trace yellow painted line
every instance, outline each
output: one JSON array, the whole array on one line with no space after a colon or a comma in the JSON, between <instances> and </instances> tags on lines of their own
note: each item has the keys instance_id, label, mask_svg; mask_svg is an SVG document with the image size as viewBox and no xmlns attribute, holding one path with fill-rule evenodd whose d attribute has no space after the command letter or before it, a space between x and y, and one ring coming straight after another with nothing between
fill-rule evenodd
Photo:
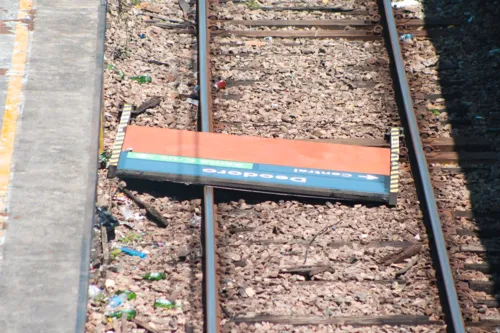
<instances>
[{"instance_id":1,"label":"yellow painted line","mask_svg":"<svg viewBox=\"0 0 500 333\"><path fill-rule=\"evenodd\" d=\"M29 15L32 8L32 0L19 0L19 6L15 28L15 39L11 61L10 73L8 83L3 122L1 126L0 139L0 246L4 242L7 223L7 199L8 191L11 175L11 170L17 122L21 103L23 87L23 80L25 73L29 39L29 32L27 24L21 22L22 19Z\"/></svg>"}]
</instances>

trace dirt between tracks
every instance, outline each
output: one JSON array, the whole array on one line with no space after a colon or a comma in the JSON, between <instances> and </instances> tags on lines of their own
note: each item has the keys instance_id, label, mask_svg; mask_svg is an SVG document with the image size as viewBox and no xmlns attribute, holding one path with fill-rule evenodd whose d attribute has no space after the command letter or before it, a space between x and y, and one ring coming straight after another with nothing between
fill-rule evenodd
<instances>
[{"instance_id":1,"label":"dirt between tracks","mask_svg":"<svg viewBox=\"0 0 500 333\"><path fill-rule=\"evenodd\" d=\"M364 42L360 41L297 39L290 46L291 40L276 38L256 47L246 46L245 42L253 42L250 38L216 38L211 51L218 53L212 57L213 76L228 79L228 88L218 93L214 101L214 118L219 125L217 131L225 133L287 138L291 139L338 138L383 138L388 126L399 124L396 104L391 92L392 82L388 68L380 68L376 64L388 64L389 60L382 41ZM241 45L226 45L230 43Z\"/></svg>"},{"instance_id":2,"label":"dirt between tracks","mask_svg":"<svg viewBox=\"0 0 500 333\"><path fill-rule=\"evenodd\" d=\"M394 241L414 241L412 234L405 230L405 226L409 228L412 217L407 216L398 223L397 211L387 209L359 207L352 208L341 205L314 205L297 202L264 202L254 205L233 202L219 205L223 234L219 239L219 246L221 250L223 271L221 287L225 308L234 315L249 316L261 313L276 315L344 315L419 314L432 316L439 313L437 291L428 268L431 264L427 252L423 251L415 267L400 280L396 280L396 273L402 268L395 265L383 266L378 261L397 250L386 245L378 248L369 246L371 240L389 238ZM312 277L287 273L282 270L305 266L327 267ZM319 230L326 230L311 245L310 241ZM416 223L413 227L418 230L418 218L414 217ZM389 235L387 229L393 228Z\"/></svg>"},{"instance_id":3,"label":"dirt between tracks","mask_svg":"<svg viewBox=\"0 0 500 333\"><path fill-rule=\"evenodd\" d=\"M86 333L123 332L143 333L148 332L202 332L202 279L200 237L200 199L174 191L153 191L155 184L141 188L128 183L128 188L141 200L157 210L169 224L167 228L160 228L147 216L146 211L138 206L117 189L117 180L108 180L104 169L99 172L98 206L106 206L121 224L115 228L115 239L103 244L109 249L110 262L106 263L102 253L101 231L95 228L92 256L90 285L100 289L101 293L89 301ZM192 93L196 80L196 66L193 61L196 40L192 34L168 30L146 23L160 17L183 21L184 13L176 1L152 1L134 6L127 1L122 1L122 11L118 14L118 1L108 1L104 83L104 144L108 151L112 146L119 121L119 112L125 102L137 107L154 97L160 97L160 103L138 115L134 115L131 124L194 130L197 108L179 96ZM136 293L136 299L126 301L125 305L112 309L106 308L112 296L125 289ZM106 317L108 312L121 310L132 307L137 313L136 318L125 323L120 319ZM118 250L123 245L148 255L143 259L122 253ZM166 274L166 279L158 281L147 281L143 277L146 273L162 272ZM175 302L175 309L164 309L153 306L158 299ZM138 83L126 77L148 75L153 79L151 83Z\"/></svg>"},{"instance_id":4,"label":"dirt between tracks","mask_svg":"<svg viewBox=\"0 0 500 333\"><path fill-rule=\"evenodd\" d=\"M318 1L314 2L308 1L288 1L284 2L263 0L258 2L252 0L247 3L236 3L228 2L213 6L216 10L219 19L251 20L273 20L300 19L305 20L350 19L360 19L365 20L371 17L367 12L367 7L357 4L353 1ZM285 8L289 7L310 8L321 9L323 10L299 11L292 11L288 10L278 11L265 11L259 7ZM353 15L348 12L335 12L334 8L346 10L353 10L362 11L357 14Z\"/></svg>"}]
</instances>

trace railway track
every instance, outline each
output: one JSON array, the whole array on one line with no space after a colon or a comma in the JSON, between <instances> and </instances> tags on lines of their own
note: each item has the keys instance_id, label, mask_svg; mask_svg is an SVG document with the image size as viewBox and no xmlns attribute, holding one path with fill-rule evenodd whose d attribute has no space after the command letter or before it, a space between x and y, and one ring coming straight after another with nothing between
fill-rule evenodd
<instances>
[{"instance_id":1,"label":"railway track","mask_svg":"<svg viewBox=\"0 0 500 333\"><path fill-rule=\"evenodd\" d=\"M296 139L325 140L330 136L349 138L352 132L358 140L383 133L386 128L400 124L393 86L400 88L408 124L407 142L417 160L411 171L419 176L425 200L421 208L417 204L413 178L408 163L402 162L401 199L407 203L393 210L326 203L309 204L291 201L234 200L235 193L216 206L214 187L204 188L205 319L207 332L234 331L275 331L292 328L307 331L330 331L336 326L342 331L351 326L393 326L396 332L412 326L438 331L446 324L455 332L465 331L427 168L427 164L400 55L399 42L402 34L424 37L431 37L430 30L408 30L423 24L398 14L395 21L389 1L380 8L374 3L360 3L360 9L353 9L356 15L370 15L362 20L355 20L347 11L340 20L295 20L287 15L286 20L227 20L234 13L224 9L225 4L211 4L201 1L198 5L200 111L202 131ZM350 117L331 122L336 115L325 112L326 102L334 100L337 113L350 106ZM355 58L365 59L361 70L358 62L337 64L339 46L344 53L357 52ZM228 90L211 94L212 77L228 79ZM428 242L420 208L426 209L433 244ZM379 121L372 122L360 112L360 108L372 109ZM437 269L445 296L439 302L435 269ZM267 7L261 10L275 17L290 10L282 8L275 13ZM302 77L295 78L294 67L307 67ZM358 70L365 73L369 73L357 81L350 73ZM393 264L412 258L407 267L394 268ZM429 138L425 149L429 155L436 151ZM285 215L285 223L272 223L276 215ZM394 295L387 289L396 289L404 284L402 294ZM371 89L377 98L361 100ZM429 248L434 248L437 259L432 263ZM343 84L327 86L336 78ZM391 67L398 76L393 85ZM414 264L419 272L407 273ZM331 127L336 123L342 127L337 132ZM291 98L292 94L300 95L300 102ZM304 38L291 43L285 38ZM372 146L385 143L373 139ZM337 37L355 40L338 42ZM332 94L327 99L320 89ZM454 146L455 142L447 141L444 146ZM448 33L438 30L436 36ZM445 304L446 317L440 304ZM341 94L331 88L343 90ZM383 33L384 26L390 33Z\"/></svg>"},{"instance_id":2,"label":"railway track","mask_svg":"<svg viewBox=\"0 0 500 333\"><path fill-rule=\"evenodd\" d=\"M181 23L169 21L147 8L146 25L168 32L169 39L185 48L176 62L192 63L193 72L198 66L198 81L186 70L163 61L147 60L159 68L152 72L166 80L164 95L173 101L164 112L131 117L134 125L288 140L374 148L393 149L394 139L399 143L399 169L398 203L392 207L359 201L334 201L238 191L238 186L203 186L203 191L179 196L147 189L153 196L137 193L144 201L152 201L174 227L165 237L175 239L170 248L179 255L169 269L174 277L192 271L191 282L174 289L193 288L190 295L199 295L196 286L203 275L203 302L204 330L208 332L255 332L410 331L493 331L499 326L495 254L499 250L494 238L498 233L495 191L498 153L493 123L496 115L492 101L485 98L484 87L472 79L445 74L458 65L438 59L430 44L441 45L442 52L452 52L446 40L459 40L468 34L459 13L451 11L429 11L423 20L416 10L391 9L389 1L322 4L260 2L192 2ZM189 227L188 233L175 223L178 217L198 223L202 214L202 247ZM194 296L189 313L194 322L199 319L198 298ZM477 106L468 104L458 92L472 86L466 95L475 97ZM181 77L177 95L170 90L176 74ZM203 270L199 267L197 249L203 249ZM188 250L178 250L178 240L186 243ZM197 52L192 52L195 34L198 40ZM223 89L213 89L214 82L225 84ZM190 92L198 82L198 97ZM494 76L487 90L497 85ZM179 99L192 98L189 103L179 103ZM473 137L474 132L491 134ZM128 147L125 139L122 155ZM128 135L138 130L130 127Z\"/></svg>"}]
</instances>

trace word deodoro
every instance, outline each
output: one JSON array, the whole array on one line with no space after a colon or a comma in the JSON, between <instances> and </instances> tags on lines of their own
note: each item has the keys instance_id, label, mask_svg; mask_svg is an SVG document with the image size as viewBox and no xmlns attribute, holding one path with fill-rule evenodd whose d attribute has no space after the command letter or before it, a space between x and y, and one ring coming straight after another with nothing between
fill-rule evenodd
<instances>
[{"instance_id":1,"label":"word deodoro","mask_svg":"<svg viewBox=\"0 0 500 333\"><path fill-rule=\"evenodd\" d=\"M275 175L267 173L245 172L233 170L219 170L211 168L205 168L201 170L205 173L208 173L226 175L224 174L235 176L241 176L245 178L253 178L258 177L266 179L272 179L274 178L280 180L289 180L293 182L306 183L307 179L304 177L291 177L284 175Z\"/></svg>"}]
</instances>

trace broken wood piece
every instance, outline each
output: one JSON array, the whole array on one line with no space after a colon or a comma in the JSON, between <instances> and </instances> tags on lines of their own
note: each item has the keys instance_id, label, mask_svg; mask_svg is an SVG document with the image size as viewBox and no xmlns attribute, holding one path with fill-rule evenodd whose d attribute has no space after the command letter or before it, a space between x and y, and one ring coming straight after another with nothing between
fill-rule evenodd
<instances>
[{"instance_id":1,"label":"broken wood piece","mask_svg":"<svg viewBox=\"0 0 500 333\"><path fill-rule=\"evenodd\" d=\"M134 201L140 207L145 209L149 216L154 219L157 223L158 226L163 227L168 227L169 223L165 219L156 209L147 204L141 200L127 189L120 185L119 189Z\"/></svg>"},{"instance_id":2,"label":"broken wood piece","mask_svg":"<svg viewBox=\"0 0 500 333\"><path fill-rule=\"evenodd\" d=\"M143 15L158 19L163 21L167 21L175 23L183 23L186 21L182 19L172 18L157 14L151 14L151 11L150 13L144 13ZM149 10L144 10L147 11L149 12Z\"/></svg>"},{"instance_id":3,"label":"broken wood piece","mask_svg":"<svg viewBox=\"0 0 500 333\"><path fill-rule=\"evenodd\" d=\"M189 23L179 23L175 24L163 23L155 23L155 21L149 21L151 22L146 22L146 23L165 29L178 29L187 28L192 25Z\"/></svg>"},{"instance_id":4,"label":"broken wood piece","mask_svg":"<svg viewBox=\"0 0 500 333\"><path fill-rule=\"evenodd\" d=\"M419 243L414 243L413 245L407 248L400 250L397 251L383 258L379 261L382 264L386 265L390 265L396 263L400 263L407 259L419 254L422 249L422 245Z\"/></svg>"},{"instance_id":5,"label":"broken wood piece","mask_svg":"<svg viewBox=\"0 0 500 333\"><path fill-rule=\"evenodd\" d=\"M159 61L152 59L153 60L148 60L145 62L157 65L160 65L169 66L169 63L165 62Z\"/></svg>"},{"instance_id":6,"label":"broken wood piece","mask_svg":"<svg viewBox=\"0 0 500 333\"><path fill-rule=\"evenodd\" d=\"M495 281L486 281L476 280L472 280L468 282L470 289L474 290L475 291L481 291L490 294L497 294L498 292L497 287L495 283Z\"/></svg>"},{"instance_id":7,"label":"broken wood piece","mask_svg":"<svg viewBox=\"0 0 500 333\"><path fill-rule=\"evenodd\" d=\"M225 316L229 319L233 318L233 317L226 308L222 305L220 305L221 309Z\"/></svg>"},{"instance_id":8,"label":"broken wood piece","mask_svg":"<svg viewBox=\"0 0 500 333\"><path fill-rule=\"evenodd\" d=\"M260 41L245 41L245 46L262 46L266 45L266 42Z\"/></svg>"},{"instance_id":9,"label":"broken wood piece","mask_svg":"<svg viewBox=\"0 0 500 333\"><path fill-rule=\"evenodd\" d=\"M406 226L405 229L414 236L418 235L419 233L418 231L408 226Z\"/></svg>"},{"instance_id":10,"label":"broken wood piece","mask_svg":"<svg viewBox=\"0 0 500 333\"><path fill-rule=\"evenodd\" d=\"M131 320L137 325L141 327L151 333L161 333L160 331L153 328L147 323L139 319L135 318ZM124 316L125 318L127 317L125 316Z\"/></svg>"},{"instance_id":11,"label":"broken wood piece","mask_svg":"<svg viewBox=\"0 0 500 333\"><path fill-rule=\"evenodd\" d=\"M102 226L101 227L101 242L103 254L103 266L101 272L101 277L106 280L107 266L109 265L110 261L110 257L108 245L108 239L106 227Z\"/></svg>"},{"instance_id":12,"label":"broken wood piece","mask_svg":"<svg viewBox=\"0 0 500 333\"><path fill-rule=\"evenodd\" d=\"M190 6L188 1L184 0L179 0L179 5L184 14L184 17L187 17L190 11Z\"/></svg>"},{"instance_id":13,"label":"broken wood piece","mask_svg":"<svg viewBox=\"0 0 500 333\"><path fill-rule=\"evenodd\" d=\"M243 232L247 232L254 231L255 229L255 227L244 227L240 228L236 227L229 227L228 230L230 234L240 233Z\"/></svg>"},{"instance_id":14,"label":"broken wood piece","mask_svg":"<svg viewBox=\"0 0 500 333\"><path fill-rule=\"evenodd\" d=\"M144 112L148 109L153 108L157 106L161 103L162 99L159 97L151 97L144 102L137 108L133 111L132 112L133 115L138 115Z\"/></svg>"},{"instance_id":15,"label":"broken wood piece","mask_svg":"<svg viewBox=\"0 0 500 333\"><path fill-rule=\"evenodd\" d=\"M477 300L477 301L474 306L477 308L479 308L483 306L485 306L489 308L498 308L500 307L500 303L495 299L484 299L482 300Z\"/></svg>"},{"instance_id":16,"label":"broken wood piece","mask_svg":"<svg viewBox=\"0 0 500 333\"><path fill-rule=\"evenodd\" d=\"M293 267L283 268L279 270L279 274L294 274L303 276L308 280L310 280L313 276L324 272L329 271L331 272L333 270L331 266L327 265L316 265L314 266L297 266Z\"/></svg>"},{"instance_id":17,"label":"broken wood piece","mask_svg":"<svg viewBox=\"0 0 500 333\"><path fill-rule=\"evenodd\" d=\"M418 261L420 259L419 255L417 255L412 258L412 259L405 267L397 272L396 273L396 278L397 278L403 275L407 272L408 272L410 268L414 266Z\"/></svg>"},{"instance_id":18,"label":"broken wood piece","mask_svg":"<svg viewBox=\"0 0 500 333\"><path fill-rule=\"evenodd\" d=\"M159 7L153 6L150 4L145 4L147 5L142 7L144 8L141 8L143 11L156 14L160 14L161 13L161 9ZM151 16L150 14L149 16Z\"/></svg>"},{"instance_id":19,"label":"broken wood piece","mask_svg":"<svg viewBox=\"0 0 500 333\"><path fill-rule=\"evenodd\" d=\"M328 225L320 230L320 231L313 236L311 240L308 244L306 250L303 264L306 264L307 259L310 247L316 238L320 235L326 233L329 229L333 227L333 225Z\"/></svg>"}]
</instances>

